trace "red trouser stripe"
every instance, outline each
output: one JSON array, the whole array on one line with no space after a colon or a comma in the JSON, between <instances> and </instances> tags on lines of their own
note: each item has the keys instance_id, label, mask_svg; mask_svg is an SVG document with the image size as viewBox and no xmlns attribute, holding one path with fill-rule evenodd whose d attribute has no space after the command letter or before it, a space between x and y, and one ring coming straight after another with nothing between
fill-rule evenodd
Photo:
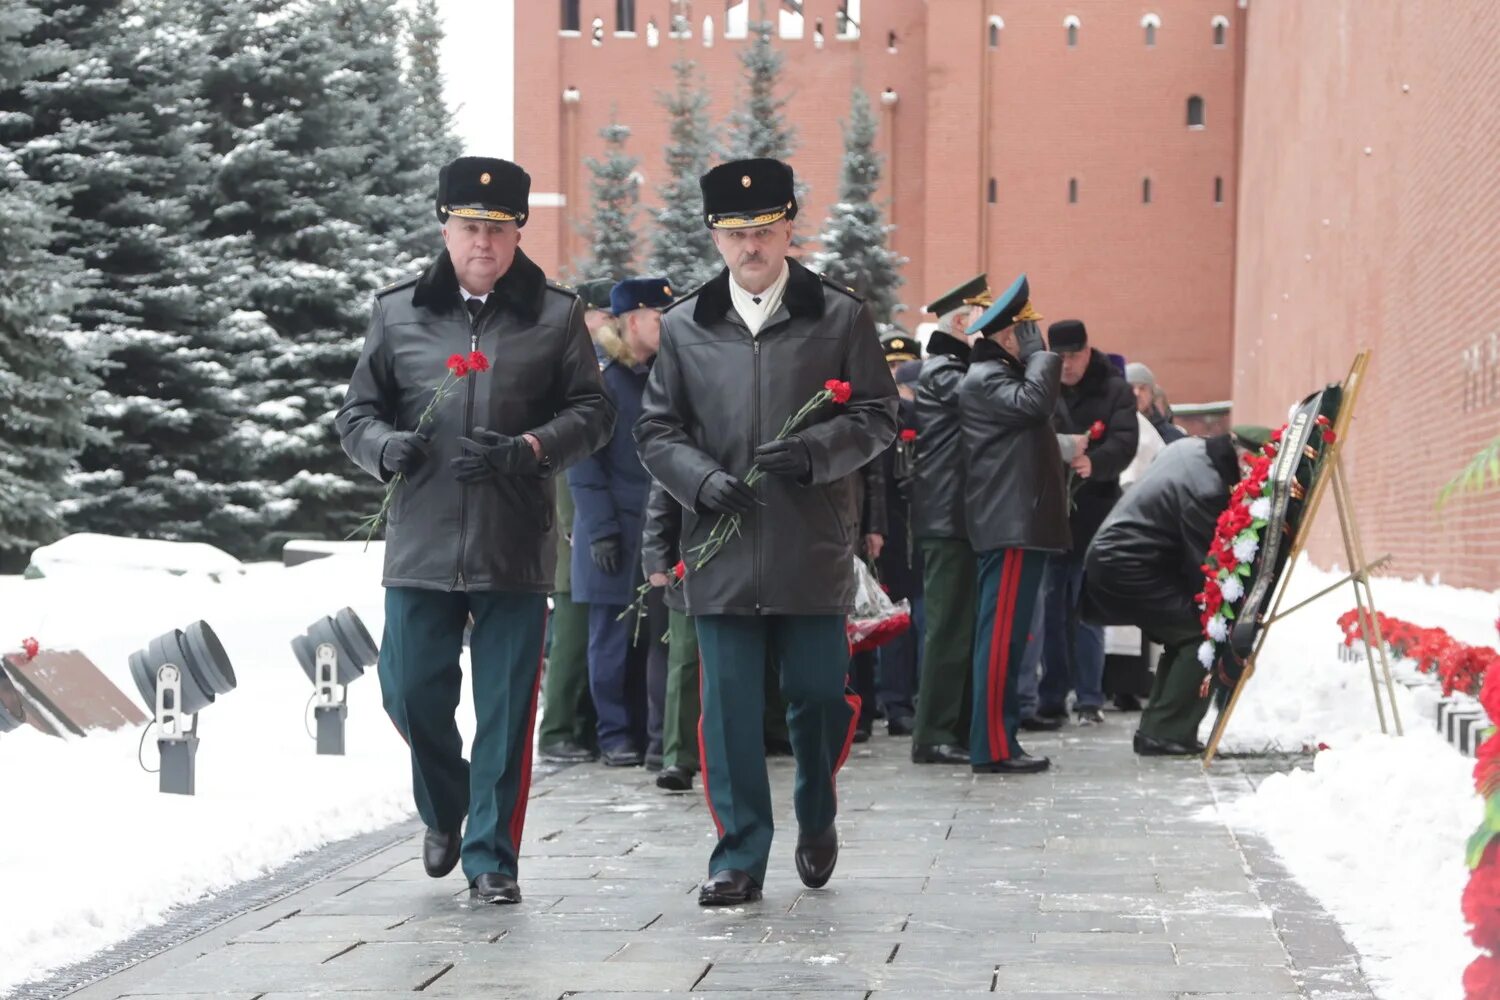
<instances>
[{"instance_id":1,"label":"red trouser stripe","mask_svg":"<svg viewBox=\"0 0 1500 1000\"><path fill-rule=\"evenodd\" d=\"M699 659L699 677L700 715L697 728L700 767L702 772L704 796L711 817L715 827L717 837L722 839L724 835L724 828L714 808L710 788L709 757L706 751L703 726L705 713L701 709L704 703L703 697L704 677L701 653Z\"/></svg>"},{"instance_id":2,"label":"red trouser stripe","mask_svg":"<svg viewBox=\"0 0 1500 1000\"><path fill-rule=\"evenodd\" d=\"M988 668L988 714L990 746L993 760L1007 760L1010 755L1008 739L1004 732L1003 719L1005 680L1008 672L1015 606L1018 594L1022 552L1010 548L1004 555L996 605Z\"/></svg>"},{"instance_id":3,"label":"red trouser stripe","mask_svg":"<svg viewBox=\"0 0 1500 1000\"><path fill-rule=\"evenodd\" d=\"M535 679L529 706L517 796L509 824L511 844L518 859L525 822L532 775L534 732L542 674L543 655L539 655ZM548 615L544 609L541 634L545 636Z\"/></svg>"}]
</instances>

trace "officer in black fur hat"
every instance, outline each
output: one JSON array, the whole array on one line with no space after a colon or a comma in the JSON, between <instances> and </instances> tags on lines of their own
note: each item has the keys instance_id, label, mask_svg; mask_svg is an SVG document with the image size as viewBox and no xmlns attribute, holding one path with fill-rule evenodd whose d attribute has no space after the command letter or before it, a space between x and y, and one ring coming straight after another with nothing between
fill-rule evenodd
<instances>
[{"instance_id":1,"label":"officer in black fur hat","mask_svg":"<svg viewBox=\"0 0 1500 1000\"><path fill-rule=\"evenodd\" d=\"M395 486L385 528L384 574L386 622L378 666L384 706L411 750L415 803L426 826L423 865L431 877L445 877L461 859L474 899L486 903L518 903L517 864L530 779L532 735L547 606L557 562L552 478L608 441L614 421L576 294L551 283L518 247L528 215L530 177L515 163L487 157L460 157L440 171L436 207L446 248L426 271L378 292L369 330L336 422L345 452L370 475ZM476 728L469 762L455 720L463 680L459 663L465 625L473 617L470 649ZM432 407L437 386L460 381Z\"/></svg>"}]
</instances>

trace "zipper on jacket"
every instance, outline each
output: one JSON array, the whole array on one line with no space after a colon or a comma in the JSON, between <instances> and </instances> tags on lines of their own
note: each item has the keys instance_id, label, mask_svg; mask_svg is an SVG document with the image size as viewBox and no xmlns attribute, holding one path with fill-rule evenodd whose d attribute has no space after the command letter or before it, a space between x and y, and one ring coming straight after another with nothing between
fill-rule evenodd
<instances>
[{"instance_id":1,"label":"zipper on jacket","mask_svg":"<svg viewBox=\"0 0 1500 1000\"><path fill-rule=\"evenodd\" d=\"M463 563L465 548L467 501L469 484L460 484L460 526L455 589L464 590ZM471 435L472 414L474 399L474 379L465 377L465 405L463 425L463 436ZM477 350L479 333L476 318L471 324L471 353Z\"/></svg>"},{"instance_id":2,"label":"zipper on jacket","mask_svg":"<svg viewBox=\"0 0 1500 1000\"><path fill-rule=\"evenodd\" d=\"M752 337L753 345L753 377L751 441L752 463L760 426L760 342L758 337ZM753 556L753 580L756 614L761 613L761 605L759 601L762 591L761 584L761 546L763 541L762 520L762 511L758 509L753 512L755 516ZM756 489L758 499L761 491Z\"/></svg>"}]
</instances>

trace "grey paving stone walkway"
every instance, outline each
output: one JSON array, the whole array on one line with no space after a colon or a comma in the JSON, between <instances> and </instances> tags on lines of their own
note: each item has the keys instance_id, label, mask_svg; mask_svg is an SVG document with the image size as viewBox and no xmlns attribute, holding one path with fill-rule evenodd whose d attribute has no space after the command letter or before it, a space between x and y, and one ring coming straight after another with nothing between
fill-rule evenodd
<instances>
[{"instance_id":1,"label":"grey paving stone walkway","mask_svg":"<svg viewBox=\"0 0 1500 1000\"><path fill-rule=\"evenodd\" d=\"M1127 748L1131 720L1113 715L1107 727L1030 739L1032 750L1054 756L1054 771L1039 777L999 778L906 762L907 742L882 736L856 749L840 781L842 854L834 879L825 890L805 890L793 870L790 761L773 761L780 829L763 902L742 908L705 911L694 902L712 835L701 794L661 794L644 772L576 766L545 777L533 790L521 876L526 902L518 907L473 907L459 875L433 882L421 870L415 837L76 993L81 1000L128 997L236 1000L385 1000L411 996L603 1000L666 992L724 998L768 992L830 1000L999 994L1018 1000L1167 1000L1204 996L1227 1000L1371 1000L1355 957L1335 925L1283 872L1263 846L1200 817L1217 795L1232 794L1254 778L1231 763L1207 780L1195 761L1138 761Z\"/></svg>"}]
</instances>

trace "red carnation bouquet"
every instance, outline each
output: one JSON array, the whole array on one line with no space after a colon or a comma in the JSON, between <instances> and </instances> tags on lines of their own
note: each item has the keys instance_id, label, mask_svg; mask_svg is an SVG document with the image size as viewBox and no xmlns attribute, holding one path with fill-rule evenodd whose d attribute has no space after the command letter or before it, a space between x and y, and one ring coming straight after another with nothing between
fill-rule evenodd
<instances>
[{"instance_id":1,"label":"red carnation bouquet","mask_svg":"<svg viewBox=\"0 0 1500 1000\"><path fill-rule=\"evenodd\" d=\"M447 358L445 374L435 389L433 396L419 416L415 429L419 434L430 421L439 403L451 393L467 375L487 372L491 366L489 360L483 352L475 350L466 355L456 353ZM364 534L366 548L383 525L392 505L395 491L405 480L404 474L396 473L387 484L380 508L374 513L362 519L359 526L347 537L352 538L360 533Z\"/></svg>"},{"instance_id":2,"label":"red carnation bouquet","mask_svg":"<svg viewBox=\"0 0 1500 1000\"><path fill-rule=\"evenodd\" d=\"M826 404L845 405L853 395L850 382L830 378L825 383L824 388L816 393L797 411L789 417L773 440L782 440L801 428L806 419ZM694 570L703 568L731 539L739 534L743 516L738 514L720 514L707 540L688 551ZM742 481L748 486L755 486L765 475L758 465L753 465Z\"/></svg>"}]
</instances>

